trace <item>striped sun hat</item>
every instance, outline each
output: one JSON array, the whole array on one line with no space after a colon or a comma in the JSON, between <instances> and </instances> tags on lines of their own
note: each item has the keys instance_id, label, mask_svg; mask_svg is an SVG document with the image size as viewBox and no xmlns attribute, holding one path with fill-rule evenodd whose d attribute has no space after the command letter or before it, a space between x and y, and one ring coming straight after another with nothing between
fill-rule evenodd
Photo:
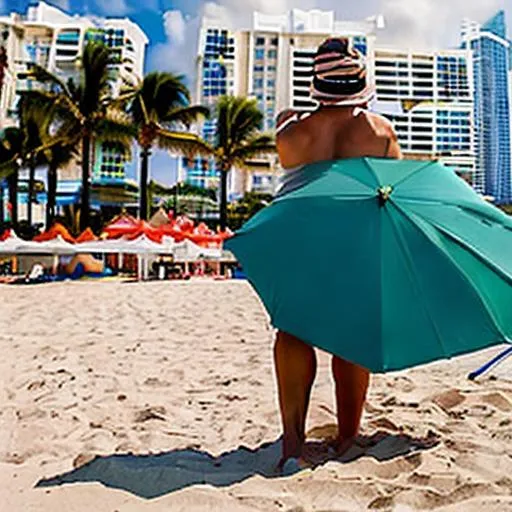
<instances>
[{"instance_id":1,"label":"striped sun hat","mask_svg":"<svg viewBox=\"0 0 512 512\"><path fill-rule=\"evenodd\" d=\"M326 40L318 49L314 59L314 63L312 87L312 98L322 103L329 103L339 105L358 105L366 103L371 100L374 95L374 90L367 80L367 70L365 60L361 53L351 47L349 40L345 38L332 38Z\"/></svg>"}]
</instances>

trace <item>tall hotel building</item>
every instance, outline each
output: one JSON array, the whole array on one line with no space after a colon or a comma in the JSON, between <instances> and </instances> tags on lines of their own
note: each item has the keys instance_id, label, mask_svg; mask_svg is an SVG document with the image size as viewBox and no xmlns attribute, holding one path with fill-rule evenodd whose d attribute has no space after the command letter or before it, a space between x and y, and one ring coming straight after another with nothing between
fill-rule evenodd
<instances>
[{"instance_id":1,"label":"tall hotel building","mask_svg":"<svg viewBox=\"0 0 512 512\"><path fill-rule=\"evenodd\" d=\"M6 33L8 66L0 101L0 127L13 123L17 100L17 91L29 89L38 85L28 80L18 80L18 73L35 63L57 74L65 80L76 76L78 59L80 58L83 46L90 40L102 41L110 50L114 58L113 72L117 75L116 87L120 87L123 77L142 77L144 64L145 50L149 40L139 26L128 19L108 19L72 16L44 2L32 2L24 15L12 13L8 16L0 17L0 33ZM125 158L115 145L104 144L95 148L92 179L96 181L122 181L125 177ZM66 179L79 179L79 170L76 166L67 170Z\"/></svg>"},{"instance_id":2,"label":"tall hotel building","mask_svg":"<svg viewBox=\"0 0 512 512\"><path fill-rule=\"evenodd\" d=\"M464 50L453 50L425 52L375 49L375 68L377 100L373 108L388 117L393 123L399 139L400 146L406 158L427 159L437 159L451 166L470 183L475 183L475 156L473 134L473 97L471 52Z\"/></svg>"},{"instance_id":3,"label":"tall hotel building","mask_svg":"<svg viewBox=\"0 0 512 512\"><path fill-rule=\"evenodd\" d=\"M351 37L358 48L369 57L370 69L370 80L374 79L372 64L376 32L381 22L380 18L372 18L361 22L337 21L332 11L305 11L295 9L283 15L266 15L256 12L253 17L252 29L233 33L225 30L219 22L205 20L200 31L197 76L196 102L214 105L220 95L231 94L254 97L264 115L264 130L271 131L275 128L275 117L280 110L291 107L300 110L311 110L316 106L309 98L309 86L312 74L312 59L318 45L327 37L338 36ZM254 162L254 168L261 166L261 171L256 171L249 175L235 171L230 176L231 197L242 195L245 190L255 190L263 192L273 192L275 184L275 159L265 159L260 162ZM191 162L185 159L182 178L198 186L217 186L218 176L212 163L201 159ZM216 129L210 121L204 125L205 136L211 136Z\"/></svg>"},{"instance_id":4,"label":"tall hotel building","mask_svg":"<svg viewBox=\"0 0 512 512\"><path fill-rule=\"evenodd\" d=\"M463 22L461 34L463 47L471 49L473 57L473 79L475 91L474 98L476 169L475 188L487 195L492 196L497 204L510 203L512 198L511 176L512 172L511 115L511 59L512 53L511 44L508 40L504 12L500 11L486 23L482 25L467 20Z\"/></svg>"}]
</instances>

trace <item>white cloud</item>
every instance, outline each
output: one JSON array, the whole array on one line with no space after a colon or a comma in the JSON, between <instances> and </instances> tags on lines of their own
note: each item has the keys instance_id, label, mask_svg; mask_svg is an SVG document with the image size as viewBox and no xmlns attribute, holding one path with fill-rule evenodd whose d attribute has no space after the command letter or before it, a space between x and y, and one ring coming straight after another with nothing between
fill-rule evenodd
<instances>
[{"instance_id":1,"label":"white cloud","mask_svg":"<svg viewBox=\"0 0 512 512\"><path fill-rule=\"evenodd\" d=\"M131 10L127 3L127 0L95 0L96 5L102 14L109 16L123 16L129 13Z\"/></svg>"},{"instance_id":2,"label":"white cloud","mask_svg":"<svg viewBox=\"0 0 512 512\"><path fill-rule=\"evenodd\" d=\"M167 37L166 42L155 45L150 51L149 60L150 69L167 70L193 76L197 53L198 33L201 18L205 16L221 20L224 27L234 29L250 27L253 12L258 11L270 14L281 14L293 8L308 9L316 8L335 11L337 20L359 20L372 15L383 14L386 20L386 29L378 33L377 44L416 48L449 47L458 44L459 29L462 18L468 18L483 22L499 8L505 8L506 3L510 4L510 0L361 0L349 3L338 0L202 0L173 0L174 9L163 14L163 22ZM510 28L512 29L512 10L509 6L508 12ZM194 13L193 17L186 15L187 12Z\"/></svg>"},{"instance_id":3,"label":"white cloud","mask_svg":"<svg viewBox=\"0 0 512 512\"><path fill-rule=\"evenodd\" d=\"M467 18L482 22L492 15L499 9L505 7L505 0L392 0L382 0L380 9L386 20L387 27L380 39L401 47L434 48L454 46L458 43L459 29L462 19Z\"/></svg>"},{"instance_id":4,"label":"white cloud","mask_svg":"<svg viewBox=\"0 0 512 512\"><path fill-rule=\"evenodd\" d=\"M181 45L185 42L186 30L186 22L184 17L181 11L177 10L172 10L164 13L164 24L165 32L167 36L170 43L177 45Z\"/></svg>"},{"instance_id":5,"label":"white cloud","mask_svg":"<svg viewBox=\"0 0 512 512\"><path fill-rule=\"evenodd\" d=\"M314 8L315 0L246 0L242 3L238 0L219 0L218 2L208 1L204 2L194 11L198 14L194 16L185 15L186 2L176 2L183 9L166 11L163 15L163 23L167 39L165 43L156 44L151 50L149 57L149 69L164 70L186 75L191 79L194 75L197 52L198 38L201 21L203 16L220 20L225 27L233 29L250 27L252 14L255 10L271 14L279 14L293 8Z\"/></svg>"}]
</instances>

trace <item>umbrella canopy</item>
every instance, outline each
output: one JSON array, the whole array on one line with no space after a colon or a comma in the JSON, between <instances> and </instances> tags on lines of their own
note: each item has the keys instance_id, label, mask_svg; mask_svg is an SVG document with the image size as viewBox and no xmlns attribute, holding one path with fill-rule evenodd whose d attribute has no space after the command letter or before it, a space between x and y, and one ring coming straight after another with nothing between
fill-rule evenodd
<instances>
[{"instance_id":1,"label":"umbrella canopy","mask_svg":"<svg viewBox=\"0 0 512 512\"><path fill-rule=\"evenodd\" d=\"M7 229L1 233L0 236L0 242L4 241L10 237L11 237L12 233L13 232L9 229Z\"/></svg>"},{"instance_id":2,"label":"umbrella canopy","mask_svg":"<svg viewBox=\"0 0 512 512\"><path fill-rule=\"evenodd\" d=\"M505 341L512 335L512 220L502 212L485 202L451 170L436 162L400 161L361 158L310 165L304 168L300 188L293 188L255 216L225 246L234 252L265 305L275 326L331 353L377 372L400 369L476 350Z\"/></svg>"},{"instance_id":3,"label":"umbrella canopy","mask_svg":"<svg viewBox=\"0 0 512 512\"><path fill-rule=\"evenodd\" d=\"M34 237L34 242L43 242L55 239L60 236L64 241L74 244L75 240L69 232L66 227L59 223L55 223L50 229Z\"/></svg>"},{"instance_id":4,"label":"umbrella canopy","mask_svg":"<svg viewBox=\"0 0 512 512\"><path fill-rule=\"evenodd\" d=\"M132 254L163 254L167 247L160 243L156 243L144 234L133 240L124 240L124 247L121 253Z\"/></svg>"},{"instance_id":5,"label":"umbrella canopy","mask_svg":"<svg viewBox=\"0 0 512 512\"><path fill-rule=\"evenodd\" d=\"M18 248L27 242L18 237L12 230L8 230L4 233L7 233L7 236L3 237L0 241L0 254L16 254Z\"/></svg>"},{"instance_id":6,"label":"umbrella canopy","mask_svg":"<svg viewBox=\"0 0 512 512\"><path fill-rule=\"evenodd\" d=\"M195 261L202 258L220 259L222 252L220 248L206 248L198 245L189 239L186 239L181 242L176 243L173 249L173 253L177 261Z\"/></svg>"},{"instance_id":7,"label":"umbrella canopy","mask_svg":"<svg viewBox=\"0 0 512 512\"><path fill-rule=\"evenodd\" d=\"M87 227L76 239L76 243L82 243L94 241L98 240L98 237L95 236L91 228Z\"/></svg>"},{"instance_id":8,"label":"umbrella canopy","mask_svg":"<svg viewBox=\"0 0 512 512\"><path fill-rule=\"evenodd\" d=\"M141 223L140 221L136 219L132 216L125 213L120 215L113 218L110 222L104 229L103 233L109 238L115 238L120 237L126 234L132 234L137 230Z\"/></svg>"},{"instance_id":9,"label":"umbrella canopy","mask_svg":"<svg viewBox=\"0 0 512 512\"><path fill-rule=\"evenodd\" d=\"M70 255L75 254L77 249L75 245L68 242L61 236L57 234L57 237L53 239L43 242L32 242L32 247L26 247L22 250L20 252L28 253L33 251L37 251L40 253L58 255Z\"/></svg>"},{"instance_id":10,"label":"umbrella canopy","mask_svg":"<svg viewBox=\"0 0 512 512\"><path fill-rule=\"evenodd\" d=\"M109 239L93 241L89 242L85 242L81 244L76 247L77 252L81 253L110 254L122 253L124 248L126 244L126 240L122 238L117 238L115 239Z\"/></svg>"}]
</instances>

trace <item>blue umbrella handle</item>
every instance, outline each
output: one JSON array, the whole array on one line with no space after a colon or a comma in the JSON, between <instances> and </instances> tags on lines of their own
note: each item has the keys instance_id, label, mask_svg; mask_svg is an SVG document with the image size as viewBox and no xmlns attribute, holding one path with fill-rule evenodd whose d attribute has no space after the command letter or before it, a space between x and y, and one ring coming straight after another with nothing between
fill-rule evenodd
<instances>
[{"instance_id":1,"label":"blue umbrella handle","mask_svg":"<svg viewBox=\"0 0 512 512\"><path fill-rule=\"evenodd\" d=\"M475 379L488 370L493 366L502 361L508 357L512 355L512 346L506 349L491 360L483 365L478 369L470 373L467 377L471 380Z\"/></svg>"}]
</instances>

